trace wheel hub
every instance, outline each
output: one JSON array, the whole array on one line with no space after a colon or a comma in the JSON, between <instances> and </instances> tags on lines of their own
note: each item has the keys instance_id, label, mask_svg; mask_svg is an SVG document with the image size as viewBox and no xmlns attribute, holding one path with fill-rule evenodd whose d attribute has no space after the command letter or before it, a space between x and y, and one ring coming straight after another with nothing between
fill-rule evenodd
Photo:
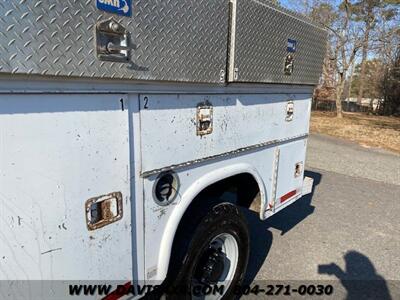
<instances>
[{"instance_id":1,"label":"wheel hub","mask_svg":"<svg viewBox=\"0 0 400 300\"><path fill-rule=\"evenodd\" d=\"M202 260L200 264L200 268L198 276L199 281L205 284L216 284L223 273L225 266L224 264L225 260L225 256L220 249L209 248L206 251Z\"/></svg>"},{"instance_id":2,"label":"wheel hub","mask_svg":"<svg viewBox=\"0 0 400 300\"><path fill-rule=\"evenodd\" d=\"M221 233L213 238L200 254L196 263L192 280L192 286L201 286L224 285L224 293L228 290L230 285L233 281L239 260L239 246L234 236L229 233ZM198 299L219 300L224 296L218 293L214 295L205 295L201 294L194 297L193 299Z\"/></svg>"}]
</instances>

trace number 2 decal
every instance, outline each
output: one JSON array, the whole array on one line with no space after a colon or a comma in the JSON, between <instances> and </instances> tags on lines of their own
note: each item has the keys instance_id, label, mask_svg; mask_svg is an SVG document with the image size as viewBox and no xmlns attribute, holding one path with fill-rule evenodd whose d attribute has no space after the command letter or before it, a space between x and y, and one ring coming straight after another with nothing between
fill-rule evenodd
<instances>
[{"instance_id":1,"label":"number 2 decal","mask_svg":"<svg viewBox=\"0 0 400 300\"><path fill-rule=\"evenodd\" d=\"M149 102L148 97L144 97L143 101L144 99L144 109L148 109L148 100Z\"/></svg>"}]
</instances>

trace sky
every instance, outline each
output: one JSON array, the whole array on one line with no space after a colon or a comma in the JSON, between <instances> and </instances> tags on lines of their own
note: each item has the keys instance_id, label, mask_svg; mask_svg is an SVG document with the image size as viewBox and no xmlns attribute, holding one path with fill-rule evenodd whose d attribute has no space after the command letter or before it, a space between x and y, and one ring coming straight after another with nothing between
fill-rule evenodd
<instances>
[{"instance_id":1,"label":"sky","mask_svg":"<svg viewBox=\"0 0 400 300\"><path fill-rule=\"evenodd\" d=\"M280 0L280 5L281 5L292 10L297 10L300 4L299 2L301 1L291 0Z\"/></svg>"},{"instance_id":2,"label":"sky","mask_svg":"<svg viewBox=\"0 0 400 300\"><path fill-rule=\"evenodd\" d=\"M287 8L291 9L293 6L293 0L281 0L280 3L281 5Z\"/></svg>"},{"instance_id":3,"label":"sky","mask_svg":"<svg viewBox=\"0 0 400 300\"><path fill-rule=\"evenodd\" d=\"M303 2L305 1L297 0L279 0L279 1L282 6L292 10L298 11L301 7ZM329 2L332 4L340 5L338 4L342 1L340 0L331 0Z\"/></svg>"}]
</instances>

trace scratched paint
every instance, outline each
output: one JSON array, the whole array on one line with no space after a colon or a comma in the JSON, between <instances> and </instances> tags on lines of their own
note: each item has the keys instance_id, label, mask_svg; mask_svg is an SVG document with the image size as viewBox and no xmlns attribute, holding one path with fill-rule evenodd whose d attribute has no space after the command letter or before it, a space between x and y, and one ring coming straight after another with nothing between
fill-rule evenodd
<instances>
[{"instance_id":1,"label":"scratched paint","mask_svg":"<svg viewBox=\"0 0 400 300\"><path fill-rule=\"evenodd\" d=\"M160 263L169 259L164 250L153 246L159 243L170 233L166 231L175 209L180 209L185 193L203 183L215 170L226 170L237 164L249 165L261 175L265 192L254 204L253 209L260 212L260 218L272 215L270 208L273 186L273 169L276 148L282 148L285 157L277 167L278 181L277 194L299 188L302 184L302 175L295 176L297 163L305 160L305 144L308 134L310 110L310 95L304 94L291 95L285 94L198 95L163 95L148 94L140 96L141 102L140 118L141 124L141 153L142 161L141 176L143 180L145 215L147 221L144 227L145 237L145 270L158 270L146 273L149 279L162 279ZM158 174L172 169L180 178L179 197L170 205L161 208L153 199L153 187ZM207 103L213 106L212 119L213 130L208 134L198 135L199 103ZM293 114L290 122L287 121L287 102L293 103ZM143 101L145 97L149 108L144 108Z\"/></svg>"},{"instance_id":2,"label":"scratched paint","mask_svg":"<svg viewBox=\"0 0 400 300\"><path fill-rule=\"evenodd\" d=\"M280 146L287 157L280 166L283 176L289 173L293 180L281 181L277 194L299 188L302 176L295 177L295 165L304 160L308 124L310 95L265 94L251 95L147 95L150 109L140 109L140 144L136 138L132 143L132 124L129 124L132 103L127 100L121 110L121 95L28 95L0 96L0 200L0 239L5 242L0 245L0 279L78 279L121 278L130 279L135 271L131 260L136 242L131 236L135 229L130 224L138 225L137 232L145 234L139 242L144 243L145 257L133 257L142 263L142 270L149 270L168 258L158 246L161 242L174 210L182 208L185 193L201 183L198 178L206 178L216 170L225 170L236 164L249 165L262 176L265 192L258 206L266 208L271 196L274 149ZM122 219L90 232L87 227L85 201L118 191L122 194L124 213ZM171 205L161 208L153 201L153 185L159 171L175 168L180 181L179 194ZM213 105L213 132L202 136L196 135L197 117L197 104L206 100ZM133 177L133 151L140 151L135 158L140 165L143 177ZM132 204L143 203L143 219L134 220ZM294 102L293 121L286 122L286 106L289 99ZM150 275L157 279L162 270L158 267ZM139 190L138 195L130 195L133 183ZM137 95L131 95L132 101L137 101ZM133 122L139 123L135 114Z\"/></svg>"},{"instance_id":3,"label":"scratched paint","mask_svg":"<svg viewBox=\"0 0 400 300\"><path fill-rule=\"evenodd\" d=\"M97 230L88 232L85 215L85 200L118 191L130 200L130 182L126 180L127 166L130 166L128 112L121 110L120 103L121 95L0 95L0 241L0 280L12 279L17 280L67 280L128 279L132 278L132 261L126 258L132 256L131 222L131 201L124 203L124 208L128 213L120 220Z\"/></svg>"},{"instance_id":4,"label":"scratched paint","mask_svg":"<svg viewBox=\"0 0 400 300\"><path fill-rule=\"evenodd\" d=\"M268 145L272 143L299 137L308 134L309 95L268 94L250 95L179 95L146 95L141 96L142 102L145 96L151 108L140 110L141 122L142 162L142 174L149 175L169 167L191 165L195 162L202 162L205 158L219 156L227 153L231 155L253 146L262 145ZM198 134L199 108L199 103L208 103L212 105L212 133L204 135ZM290 123L286 121L286 109L288 101L293 103L294 108L293 119ZM163 134L158 134L161 127ZM169 121L174 118L173 124Z\"/></svg>"}]
</instances>

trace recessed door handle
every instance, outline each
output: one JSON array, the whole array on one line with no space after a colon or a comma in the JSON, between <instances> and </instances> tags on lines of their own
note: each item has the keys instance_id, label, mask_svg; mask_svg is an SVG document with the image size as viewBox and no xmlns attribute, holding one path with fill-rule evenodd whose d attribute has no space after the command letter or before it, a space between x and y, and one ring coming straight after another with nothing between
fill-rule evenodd
<instances>
[{"instance_id":1,"label":"recessed door handle","mask_svg":"<svg viewBox=\"0 0 400 300\"><path fill-rule=\"evenodd\" d=\"M104 21L98 23L96 27L96 45L97 55L98 59L105 61L109 61L125 63L129 62L130 55L130 51L134 49L130 43L129 33L122 25L111 19Z\"/></svg>"},{"instance_id":2,"label":"recessed door handle","mask_svg":"<svg viewBox=\"0 0 400 300\"><path fill-rule=\"evenodd\" d=\"M111 52L120 51L128 51L134 48L131 48L133 47L119 45L115 44L111 42L110 41L107 45L107 51Z\"/></svg>"}]
</instances>

